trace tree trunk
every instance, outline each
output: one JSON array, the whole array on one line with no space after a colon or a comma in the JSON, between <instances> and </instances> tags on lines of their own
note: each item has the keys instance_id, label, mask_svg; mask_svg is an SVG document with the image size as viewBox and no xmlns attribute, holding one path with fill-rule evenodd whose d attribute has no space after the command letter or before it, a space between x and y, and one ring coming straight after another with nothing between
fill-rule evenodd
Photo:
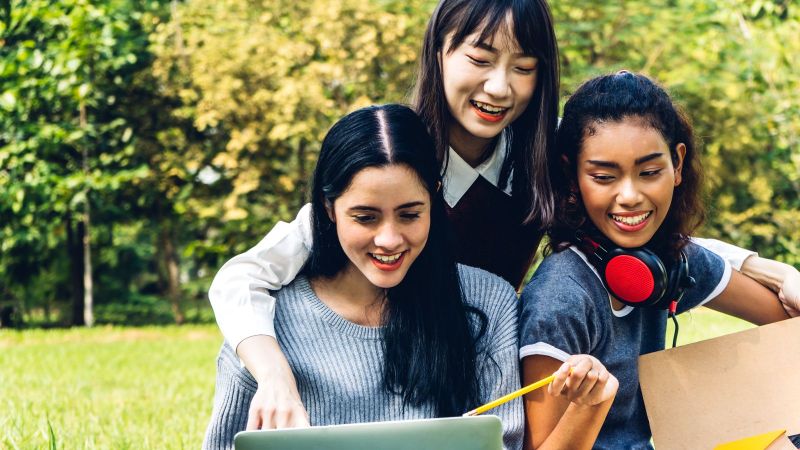
<instances>
[{"instance_id":1,"label":"tree trunk","mask_svg":"<svg viewBox=\"0 0 800 450\"><path fill-rule=\"evenodd\" d=\"M85 325L83 314L84 306L84 300L82 276L83 272L83 255L82 246L84 230L82 222L74 223L72 217L72 213L68 212L66 216L67 242L69 263L70 283L71 314L69 323L73 326L80 326Z\"/></svg>"},{"instance_id":2,"label":"tree trunk","mask_svg":"<svg viewBox=\"0 0 800 450\"><path fill-rule=\"evenodd\" d=\"M185 320L185 316L182 310L181 305L180 273L179 264L172 234L172 227L167 224L163 224L159 236L161 254L163 258L163 262L162 266L166 276L167 286L166 294L169 299L176 324L183 324Z\"/></svg>"},{"instance_id":3,"label":"tree trunk","mask_svg":"<svg viewBox=\"0 0 800 450\"><path fill-rule=\"evenodd\" d=\"M91 255L91 240L90 242L91 230L89 191L87 187L85 190L83 224L84 230L83 241L83 279L84 301L83 317L85 325L88 327L94 326L93 301L93 285ZM87 178L89 173L88 160L88 145L84 143L82 151L82 167L84 174ZM87 117L85 104L82 102L80 106L80 125L82 129L87 129Z\"/></svg>"}]
</instances>

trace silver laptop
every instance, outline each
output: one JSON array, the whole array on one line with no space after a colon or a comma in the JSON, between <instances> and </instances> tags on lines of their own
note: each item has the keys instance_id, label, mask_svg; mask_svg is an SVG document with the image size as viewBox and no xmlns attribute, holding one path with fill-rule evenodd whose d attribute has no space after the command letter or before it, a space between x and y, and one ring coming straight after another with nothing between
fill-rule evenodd
<instances>
[{"instance_id":1,"label":"silver laptop","mask_svg":"<svg viewBox=\"0 0 800 450\"><path fill-rule=\"evenodd\" d=\"M235 450L410 450L503 450L501 420L496 416L485 416L445 418L323 426L305 428L238 432L234 438Z\"/></svg>"}]
</instances>

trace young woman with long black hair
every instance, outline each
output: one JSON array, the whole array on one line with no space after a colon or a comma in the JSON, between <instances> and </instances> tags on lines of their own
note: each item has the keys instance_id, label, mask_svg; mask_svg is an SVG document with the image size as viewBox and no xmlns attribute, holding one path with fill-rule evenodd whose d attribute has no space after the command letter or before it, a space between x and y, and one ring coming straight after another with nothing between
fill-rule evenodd
<instances>
[{"instance_id":1,"label":"young woman with long black hair","mask_svg":"<svg viewBox=\"0 0 800 450\"><path fill-rule=\"evenodd\" d=\"M313 243L309 258L299 277L278 291L275 321L277 339L297 377L298 390L313 425L456 416L519 387L516 294L502 279L483 270L456 264L451 245L433 142L413 110L396 104L361 109L344 117L331 128L323 143L313 182L311 207ZM226 342L220 353L213 415L204 444L204 448L230 448L234 434L246 428L247 410L259 384L239 363L233 348ZM522 441L523 417L521 403L514 400L492 411L503 419L505 447L520 448ZM576 356L575 365L604 369L588 356ZM574 390L564 393L583 400L600 394ZM596 391L609 391L603 384Z\"/></svg>"}]
</instances>

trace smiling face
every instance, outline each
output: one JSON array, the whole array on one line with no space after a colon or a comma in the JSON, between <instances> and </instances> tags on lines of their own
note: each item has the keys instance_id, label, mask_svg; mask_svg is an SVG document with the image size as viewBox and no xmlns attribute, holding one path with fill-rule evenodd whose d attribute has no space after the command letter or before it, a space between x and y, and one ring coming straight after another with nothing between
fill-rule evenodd
<instances>
[{"instance_id":1,"label":"smiling face","mask_svg":"<svg viewBox=\"0 0 800 450\"><path fill-rule=\"evenodd\" d=\"M371 167L362 170L355 175L346 191L334 201L333 208L329 208L328 212L335 224L340 244L349 261L345 271L350 281L357 283L369 283L375 287L384 289L396 286L403 280L410 267L424 248L429 234L431 201L429 194L414 171L405 165L390 165L385 167Z\"/></svg>"},{"instance_id":2,"label":"smiling face","mask_svg":"<svg viewBox=\"0 0 800 450\"><path fill-rule=\"evenodd\" d=\"M617 245L627 248L642 246L649 242L666 218L672 201L674 188L680 184L682 164L686 149L684 144L676 145L677 164L673 164L668 145L657 130L629 118L619 122L594 124L595 133L585 138L577 159L577 180L583 202L589 218L602 233Z\"/></svg>"},{"instance_id":3,"label":"smiling face","mask_svg":"<svg viewBox=\"0 0 800 450\"><path fill-rule=\"evenodd\" d=\"M514 37L513 31L509 25L499 29L489 41L478 42L480 31L470 35L452 51L447 52L451 45L451 35L447 39L440 55L445 95L452 119L448 127L449 140L454 149L483 148L525 111L535 90L537 75L537 59L531 55L524 55Z\"/></svg>"}]
</instances>

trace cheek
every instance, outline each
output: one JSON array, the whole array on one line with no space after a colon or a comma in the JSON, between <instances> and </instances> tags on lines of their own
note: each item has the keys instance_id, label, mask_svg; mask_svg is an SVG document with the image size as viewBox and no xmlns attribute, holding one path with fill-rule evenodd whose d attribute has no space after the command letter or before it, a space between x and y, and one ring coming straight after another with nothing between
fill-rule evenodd
<instances>
[{"instance_id":1,"label":"cheek","mask_svg":"<svg viewBox=\"0 0 800 450\"><path fill-rule=\"evenodd\" d=\"M412 241L412 245L419 246L421 250L425 245L427 241L429 235L430 229L430 221L429 217L427 217L420 221L413 229L409 237Z\"/></svg>"},{"instance_id":2,"label":"cheek","mask_svg":"<svg viewBox=\"0 0 800 450\"><path fill-rule=\"evenodd\" d=\"M521 78L518 81L515 86L515 90L519 98L520 102L527 106L530 102L534 94L538 79L535 74L534 76Z\"/></svg>"},{"instance_id":3,"label":"cheek","mask_svg":"<svg viewBox=\"0 0 800 450\"><path fill-rule=\"evenodd\" d=\"M346 253L356 250L360 247L364 246L369 240L369 236L368 236L351 223L349 223L345 220L338 220L336 223L337 234L340 244L345 252Z\"/></svg>"}]
</instances>

